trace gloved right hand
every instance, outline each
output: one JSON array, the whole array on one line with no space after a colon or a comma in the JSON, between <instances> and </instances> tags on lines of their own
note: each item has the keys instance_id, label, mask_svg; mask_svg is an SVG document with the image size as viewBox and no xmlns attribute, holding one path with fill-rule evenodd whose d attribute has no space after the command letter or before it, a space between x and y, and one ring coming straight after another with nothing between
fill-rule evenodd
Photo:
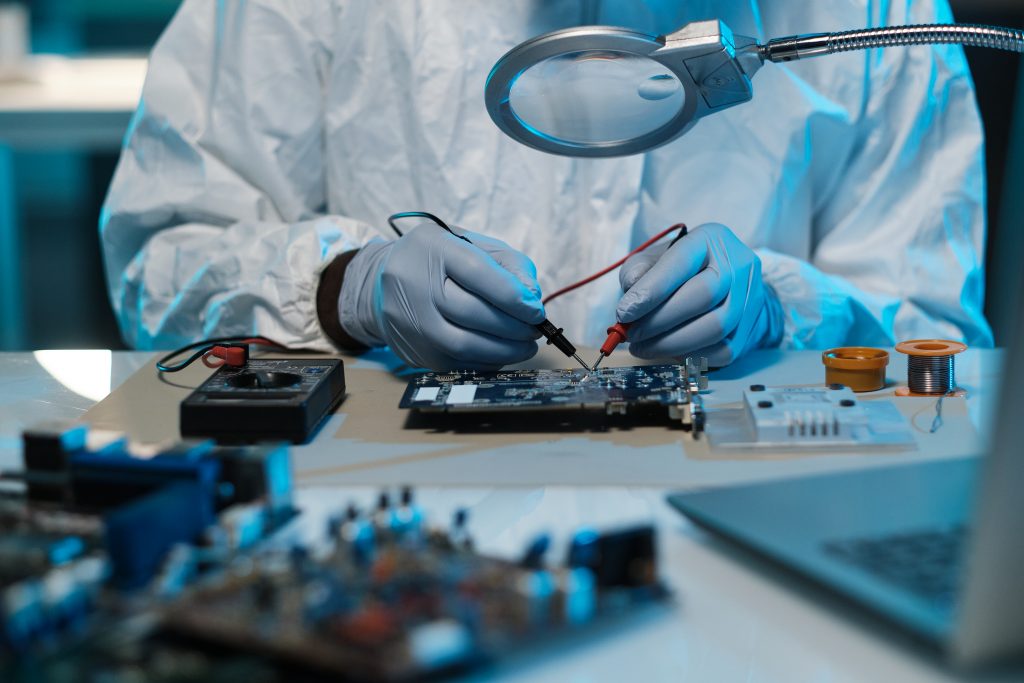
<instances>
[{"instance_id":1,"label":"gloved right hand","mask_svg":"<svg viewBox=\"0 0 1024 683\"><path fill-rule=\"evenodd\" d=\"M537 351L538 330L534 326L546 319L535 268L531 260L502 241L467 231L461 231L473 244L457 238L433 223L423 223L395 241L373 240L359 251L346 270L339 299L339 319L347 334L369 346L387 345L409 365L437 370L472 369L494 369L531 358Z\"/></svg>"}]
</instances>

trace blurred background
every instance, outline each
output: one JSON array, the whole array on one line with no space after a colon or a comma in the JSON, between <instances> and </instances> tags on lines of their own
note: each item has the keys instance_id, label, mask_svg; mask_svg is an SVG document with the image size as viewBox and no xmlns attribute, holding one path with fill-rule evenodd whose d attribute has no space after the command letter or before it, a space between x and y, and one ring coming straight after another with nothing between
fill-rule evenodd
<instances>
[{"instance_id":1,"label":"blurred background","mask_svg":"<svg viewBox=\"0 0 1024 683\"><path fill-rule=\"evenodd\" d=\"M97 232L99 210L117 160L118 149L141 86L145 68L144 57L178 6L180 0L36 0L16 3L0 0L0 350L55 348L124 348L106 296ZM1024 75L1018 55L987 50L968 50L988 137L990 219L988 313L997 331L997 344L1007 337L1008 308L1017 303L997 294L1019 276L1024 244L1024 87ZM1019 0L952 0L958 21L1024 27L1024 4ZM24 50L32 52L31 70L22 72L10 66ZM25 24L28 42L17 39L21 22Z\"/></svg>"}]
</instances>

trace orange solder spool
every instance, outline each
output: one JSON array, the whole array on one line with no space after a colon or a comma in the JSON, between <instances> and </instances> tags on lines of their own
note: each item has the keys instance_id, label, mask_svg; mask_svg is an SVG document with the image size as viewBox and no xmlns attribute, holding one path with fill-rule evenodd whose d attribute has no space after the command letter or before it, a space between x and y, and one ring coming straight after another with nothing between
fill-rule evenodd
<instances>
[{"instance_id":1,"label":"orange solder spool","mask_svg":"<svg viewBox=\"0 0 1024 683\"><path fill-rule=\"evenodd\" d=\"M955 376L955 356L967 350L967 346L960 342L932 339L904 341L896 346L897 351L908 356L908 377L907 386L897 389L896 394L902 396L918 396L929 397L949 395L965 395L963 391L957 388Z\"/></svg>"},{"instance_id":2,"label":"orange solder spool","mask_svg":"<svg viewBox=\"0 0 1024 683\"><path fill-rule=\"evenodd\" d=\"M869 392L884 388L886 377L886 367L889 361L889 355L885 350L866 347L844 347L826 350L821 357L825 368L826 385L840 384L848 387L855 392Z\"/></svg>"}]
</instances>

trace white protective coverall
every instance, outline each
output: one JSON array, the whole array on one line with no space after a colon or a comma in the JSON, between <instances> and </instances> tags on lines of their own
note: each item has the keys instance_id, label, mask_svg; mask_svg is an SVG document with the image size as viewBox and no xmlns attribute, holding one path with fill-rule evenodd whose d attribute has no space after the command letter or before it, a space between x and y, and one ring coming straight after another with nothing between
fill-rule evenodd
<instances>
[{"instance_id":1,"label":"white protective coverall","mask_svg":"<svg viewBox=\"0 0 1024 683\"><path fill-rule=\"evenodd\" d=\"M314 309L318 274L327 262L377 236L390 237L385 218L396 211L428 210L458 225L503 239L535 260L544 292L575 281L618 259L649 236L676 222L726 224L762 258L764 281L774 288L785 312L784 348L820 348L844 344L887 345L902 339L941 336L991 346L991 331L982 314L985 222L982 130L963 50L944 46L853 53L764 68L756 75L754 100L704 120L683 138L647 154L611 160L577 160L541 154L509 139L492 124L483 105L484 82L491 67L509 48L539 33L580 23L612 23L660 35L692 20L720 17L737 33L765 39L798 33L952 20L945 0L894 3L871 0L625 2L424 0L186 0L152 53L146 85L102 215L101 234L112 301L127 342L138 348L166 348L208 337L259 333L294 346L330 350ZM547 314L577 343L600 344L621 293L617 279L613 275L549 305Z\"/></svg>"}]
</instances>

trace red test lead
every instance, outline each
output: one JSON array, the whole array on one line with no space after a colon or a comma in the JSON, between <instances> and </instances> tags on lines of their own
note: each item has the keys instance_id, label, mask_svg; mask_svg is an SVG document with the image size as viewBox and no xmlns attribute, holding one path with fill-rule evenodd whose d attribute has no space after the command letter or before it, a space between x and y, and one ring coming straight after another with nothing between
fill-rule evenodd
<instances>
[{"instance_id":1,"label":"red test lead","mask_svg":"<svg viewBox=\"0 0 1024 683\"><path fill-rule=\"evenodd\" d=\"M617 323L607 329L608 337L604 343L600 348L600 354L597 360L592 367L595 372L603 360L613 352L617 346L625 341L630 324L626 323Z\"/></svg>"},{"instance_id":2,"label":"red test lead","mask_svg":"<svg viewBox=\"0 0 1024 683\"><path fill-rule=\"evenodd\" d=\"M604 358L610 355L620 344L624 342L631 324L617 322L607 329L608 337L600 349L600 354L597 360L592 366L592 370L596 371ZM688 233L688 227L684 224L677 224L656 236L631 253L630 256L646 249L650 244L659 239L672 230L678 230L679 232L669 245L669 249ZM626 259L624 259L613 266L613 268L622 265Z\"/></svg>"}]
</instances>

